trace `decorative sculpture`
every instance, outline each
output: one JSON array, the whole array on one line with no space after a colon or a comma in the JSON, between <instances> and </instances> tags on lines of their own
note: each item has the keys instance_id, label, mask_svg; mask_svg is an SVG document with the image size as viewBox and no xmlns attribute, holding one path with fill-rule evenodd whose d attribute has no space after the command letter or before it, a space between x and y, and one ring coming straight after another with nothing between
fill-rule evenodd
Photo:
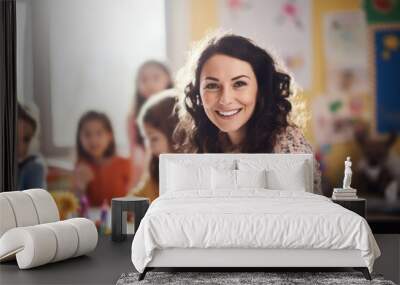
<instances>
[{"instance_id":1,"label":"decorative sculpture","mask_svg":"<svg viewBox=\"0 0 400 285\"><path fill-rule=\"evenodd\" d=\"M352 163L349 156L348 156L345 162L344 161L345 168L344 172L343 187L344 190L349 189L354 189L350 186L351 184L352 172L351 165L352 167Z\"/></svg>"},{"instance_id":2,"label":"decorative sculpture","mask_svg":"<svg viewBox=\"0 0 400 285\"><path fill-rule=\"evenodd\" d=\"M334 190L332 194L332 199L338 200L342 200L357 199L357 190L351 187L352 173L352 168L351 170L352 163L350 157L348 156L345 161L344 163L345 167L344 174L343 184L342 188L334 188Z\"/></svg>"}]
</instances>

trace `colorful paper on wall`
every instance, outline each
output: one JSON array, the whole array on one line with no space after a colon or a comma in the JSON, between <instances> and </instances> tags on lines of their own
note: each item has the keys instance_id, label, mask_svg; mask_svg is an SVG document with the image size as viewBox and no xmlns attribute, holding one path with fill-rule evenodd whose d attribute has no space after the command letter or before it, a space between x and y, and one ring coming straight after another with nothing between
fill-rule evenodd
<instances>
[{"instance_id":1,"label":"colorful paper on wall","mask_svg":"<svg viewBox=\"0 0 400 285\"><path fill-rule=\"evenodd\" d=\"M326 62L326 85L329 93L366 93L370 90L368 82L367 51L367 27L363 11L345 11L343 12L332 12L325 15L324 20L324 50Z\"/></svg>"},{"instance_id":2,"label":"colorful paper on wall","mask_svg":"<svg viewBox=\"0 0 400 285\"><path fill-rule=\"evenodd\" d=\"M366 112L365 101L365 96L353 95L349 95L323 95L315 98L312 105L313 125L314 135L318 144L321 145L328 145L336 143L341 143L353 140L354 126L359 120L369 120L370 114Z\"/></svg>"},{"instance_id":3,"label":"colorful paper on wall","mask_svg":"<svg viewBox=\"0 0 400 285\"><path fill-rule=\"evenodd\" d=\"M268 1L234 0L219 0L219 16L221 28L253 39L258 45L271 51L282 58L285 65L294 76L296 80L302 88L307 89L311 87L312 71L312 61L311 4L311 0L284 0Z\"/></svg>"}]
</instances>

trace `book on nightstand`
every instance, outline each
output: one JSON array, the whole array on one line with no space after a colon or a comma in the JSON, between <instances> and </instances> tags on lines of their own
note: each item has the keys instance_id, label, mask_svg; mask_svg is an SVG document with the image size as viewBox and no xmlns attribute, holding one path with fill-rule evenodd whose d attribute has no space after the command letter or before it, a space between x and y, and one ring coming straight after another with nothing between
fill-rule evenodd
<instances>
[{"instance_id":1,"label":"book on nightstand","mask_svg":"<svg viewBox=\"0 0 400 285\"><path fill-rule=\"evenodd\" d=\"M351 189L335 188L332 194L332 199L340 200L342 199L346 199L350 200L353 199L358 199L357 192L357 190L352 188Z\"/></svg>"}]
</instances>

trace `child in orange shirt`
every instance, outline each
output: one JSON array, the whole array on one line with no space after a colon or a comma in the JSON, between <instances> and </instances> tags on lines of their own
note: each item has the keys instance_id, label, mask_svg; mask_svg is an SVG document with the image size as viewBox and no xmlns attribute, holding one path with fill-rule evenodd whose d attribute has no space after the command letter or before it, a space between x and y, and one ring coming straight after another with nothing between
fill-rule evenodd
<instances>
[{"instance_id":1,"label":"child in orange shirt","mask_svg":"<svg viewBox=\"0 0 400 285\"><path fill-rule=\"evenodd\" d=\"M116 149L112 126L110 120L105 114L94 111L89 111L80 118L78 125L76 140L77 150L77 160L74 178L76 190L81 194L86 193L91 206L98 207L102 205L105 200L109 205L112 198L126 195L131 184L132 176L132 172L130 159L123 158L116 155Z\"/></svg>"},{"instance_id":2,"label":"child in orange shirt","mask_svg":"<svg viewBox=\"0 0 400 285\"><path fill-rule=\"evenodd\" d=\"M173 132L179 120L178 115L175 109L177 94L175 90L171 89L152 96L143 106L138 117L138 124L141 132L145 138L146 142L146 147L151 151L151 159L148 171L142 178L137 187L130 192L131 195L140 196L148 198L151 202L159 196L159 155L162 153L166 153L173 152L173 143L172 138Z\"/></svg>"}]
</instances>

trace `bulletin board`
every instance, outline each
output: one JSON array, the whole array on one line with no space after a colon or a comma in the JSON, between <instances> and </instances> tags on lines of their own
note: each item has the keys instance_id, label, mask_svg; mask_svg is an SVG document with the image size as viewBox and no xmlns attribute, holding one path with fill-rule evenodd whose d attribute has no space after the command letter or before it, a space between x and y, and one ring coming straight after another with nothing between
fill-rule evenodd
<instances>
[{"instance_id":1,"label":"bulletin board","mask_svg":"<svg viewBox=\"0 0 400 285\"><path fill-rule=\"evenodd\" d=\"M390 25L378 25L370 27L370 42L372 46L370 47L371 55L371 74L376 100L376 128L379 133L396 132L400 132L400 24L394 24Z\"/></svg>"}]
</instances>

